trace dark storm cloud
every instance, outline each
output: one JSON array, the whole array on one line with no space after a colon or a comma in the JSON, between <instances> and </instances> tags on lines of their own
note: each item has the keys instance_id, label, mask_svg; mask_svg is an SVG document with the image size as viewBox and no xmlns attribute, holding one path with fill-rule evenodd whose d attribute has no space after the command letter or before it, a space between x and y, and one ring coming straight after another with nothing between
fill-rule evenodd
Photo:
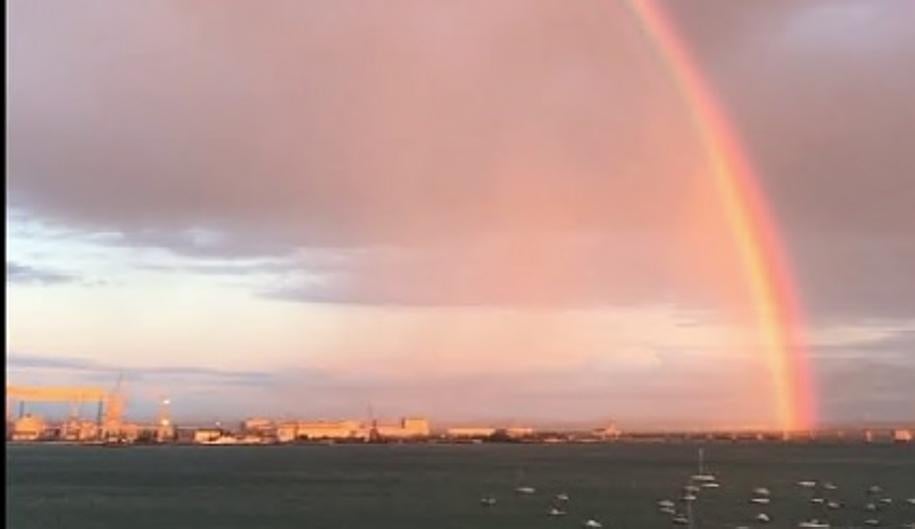
<instances>
[{"instance_id":1,"label":"dark storm cloud","mask_svg":"<svg viewBox=\"0 0 915 529\"><path fill-rule=\"evenodd\" d=\"M814 357L819 358L839 359L843 358L854 360L859 359L888 360L899 361L908 360L915 368L915 327L904 329L893 329L881 338L861 343L845 344L820 345L816 347Z\"/></svg>"},{"instance_id":2,"label":"dark storm cloud","mask_svg":"<svg viewBox=\"0 0 915 529\"><path fill-rule=\"evenodd\" d=\"M72 282L77 280L76 276L56 271L47 269L18 264L14 262L6 262L6 282L11 283L38 284L47 285L66 283Z\"/></svg>"},{"instance_id":3,"label":"dark storm cloud","mask_svg":"<svg viewBox=\"0 0 915 529\"><path fill-rule=\"evenodd\" d=\"M295 261L264 261L232 260L195 260L191 262L183 262L179 264L164 264L152 262L138 265L138 269L160 272L175 272L210 275L241 276L248 276L258 274L281 274L293 272L299 270L320 270L320 268L312 268L314 264L311 260Z\"/></svg>"},{"instance_id":4,"label":"dark storm cloud","mask_svg":"<svg viewBox=\"0 0 915 529\"><path fill-rule=\"evenodd\" d=\"M762 3L711 2L708 9L693 9L673 3L688 39L699 48L700 61L724 99L758 167L788 241L803 294L815 315L850 320L860 316L909 317L915 314L915 205L915 106L911 103L915 88L915 40L915 3L905 0L878 2L839 0L799 2L776 0Z\"/></svg>"},{"instance_id":5,"label":"dark storm cloud","mask_svg":"<svg viewBox=\"0 0 915 529\"><path fill-rule=\"evenodd\" d=\"M129 379L135 380L163 378L172 381L186 379L193 379L232 385L267 385L274 381L274 374L256 371L233 371L191 366L158 366L138 368L126 368L102 363L87 359L62 356L47 356L27 355L12 353L7 358L7 366L11 369L28 369L39 370L48 369L78 372L94 379L109 381L118 374L123 374Z\"/></svg>"},{"instance_id":6,"label":"dark storm cloud","mask_svg":"<svg viewBox=\"0 0 915 529\"><path fill-rule=\"evenodd\" d=\"M822 418L826 421L889 421L910 420L915 410L915 387L912 383L915 378L915 366L911 362L899 361L885 361L861 359L853 363L841 360L826 361L818 368L820 384L833 391L824 391L820 404Z\"/></svg>"},{"instance_id":7,"label":"dark storm cloud","mask_svg":"<svg viewBox=\"0 0 915 529\"><path fill-rule=\"evenodd\" d=\"M884 233L875 232L867 235L824 233L795 238L794 250L798 283L813 315L826 319L851 321L863 319L915 318L915 232L888 230Z\"/></svg>"},{"instance_id":8,"label":"dark storm cloud","mask_svg":"<svg viewBox=\"0 0 915 529\"><path fill-rule=\"evenodd\" d=\"M105 241L109 245L128 247L166 248L180 255L199 259L203 262L235 257L250 258L281 256L288 256L294 249L289 240L279 236L277 230L266 233L250 226L239 226L233 229L221 224L218 229L209 229L190 226L186 227L158 228L132 228L128 226L118 225L128 231L121 233L120 237Z\"/></svg>"},{"instance_id":9,"label":"dark storm cloud","mask_svg":"<svg viewBox=\"0 0 915 529\"><path fill-rule=\"evenodd\" d=\"M915 409L915 327L893 329L880 338L859 343L822 345L816 347L812 356L812 365L820 390L820 416L823 422L878 421L909 420Z\"/></svg>"},{"instance_id":10,"label":"dark storm cloud","mask_svg":"<svg viewBox=\"0 0 915 529\"><path fill-rule=\"evenodd\" d=\"M82 370L93 370L101 368L96 362L90 360L67 357L45 357L25 356L14 354L10 354L7 359L7 364L12 367L35 368L61 369Z\"/></svg>"}]
</instances>

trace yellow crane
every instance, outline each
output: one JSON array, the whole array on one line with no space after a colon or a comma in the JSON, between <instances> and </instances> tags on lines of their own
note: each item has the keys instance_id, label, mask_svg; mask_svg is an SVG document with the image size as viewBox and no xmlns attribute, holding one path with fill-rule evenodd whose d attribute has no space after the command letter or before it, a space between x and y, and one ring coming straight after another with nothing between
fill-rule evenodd
<instances>
[{"instance_id":1,"label":"yellow crane","mask_svg":"<svg viewBox=\"0 0 915 529\"><path fill-rule=\"evenodd\" d=\"M98 412L97 421L100 428L99 436L106 437L112 433L118 434L121 428L124 409L124 400L120 391L120 377L114 391L109 391L96 387L58 386L30 386L8 385L6 389L7 400L17 401L19 405L19 417L24 416L26 402L65 402L71 405L71 418L80 404L94 402L98 404Z\"/></svg>"},{"instance_id":2,"label":"yellow crane","mask_svg":"<svg viewBox=\"0 0 915 529\"><path fill-rule=\"evenodd\" d=\"M80 403L105 401L108 397L108 391L94 387L62 387L58 386L46 387L22 386L6 386L7 398L23 402L69 402Z\"/></svg>"}]
</instances>

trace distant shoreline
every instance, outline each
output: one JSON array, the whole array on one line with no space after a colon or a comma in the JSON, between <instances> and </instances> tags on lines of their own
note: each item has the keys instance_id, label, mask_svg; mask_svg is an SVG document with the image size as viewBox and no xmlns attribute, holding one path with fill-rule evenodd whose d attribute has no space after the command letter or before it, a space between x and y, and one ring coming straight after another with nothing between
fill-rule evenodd
<instances>
[{"instance_id":1,"label":"distant shoreline","mask_svg":"<svg viewBox=\"0 0 915 529\"><path fill-rule=\"evenodd\" d=\"M6 441L6 446L35 447L70 446L104 448L111 449L152 447L156 448L173 447L238 448L301 447L374 446L554 446L603 446L626 445L691 445L710 444L714 445L773 446L870 446L881 447L894 446L915 448L915 443L892 441L867 442L862 440L823 439L781 440L739 440L735 441L716 439L676 439L672 440L656 439L622 439L608 442L567 441L559 442L542 442L536 441L508 442L424 441L361 442L347 441L306 441L279 443L201 443L179 442L155 443L111 443L64 441Z\"/></svg>"}]
</instances>

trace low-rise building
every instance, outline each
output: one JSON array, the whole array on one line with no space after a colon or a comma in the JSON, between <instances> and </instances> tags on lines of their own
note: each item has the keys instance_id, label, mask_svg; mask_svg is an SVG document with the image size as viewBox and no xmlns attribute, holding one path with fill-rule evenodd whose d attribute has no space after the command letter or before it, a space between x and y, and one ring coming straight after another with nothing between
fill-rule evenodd
<instances>
[{"instance_id":1,"label":"low-rise building","mask_svg":"<svg viewBox=\"0 0 915 529\"><path fill-rule=\"evenodd\" d=\"M496 428L486 427L456 427L452 428L448 428L446 431L447 437L458 438L482 438L491 437L496 432Z\"/></svg>"},{"instance_id":2,"label":"low-rise building","mask_svg":"<svg viewBox=\"0 0 915 529\"><path fill-rule=\"evenodd\" d=\"M401 422L401 426L404 432L408 432L410 436L428 437L431 432L431 428L427 419L423 418L417 418L403 418Z\"/></svg>"},{"instance_id":3,"label":"low-rise building","mask_svg":"<svg viewBox=\"0 0 915 529\"><path fill-rule=\"evenodd\" d=\"M26 414L15 421L13 425L13 432L11 438L15 441L36 441L43 437L47 426L44 420L40 417Z\"/></svg>"},{"instance_id":4,"label":"low-rise building","mask_svg":"<svg viewBox=\"0 0 915 529\"><path fill-rule=\"evenodd\" d=\"M248 418L242 424L242 431L249 434L260 435L272 435L275 431L275 425L273 421L265 418Z\"/></svg>"},{"instance_id":5,"label":"low-rise building","mask_svg":"<svg viewBox=\"0 0 915 529\"><path fill-rule=\"evenodd\" d=\"M190 443L194 442L196 431L196 429L191 427L177 427L176 432L175 441L179 443Z\"/></svg>"},{"instance_id":6,"label":"low-rise building","mask_svg":"<svg viewBox=\"0 0 915 529\"><path fill-rule=\"evenodd\" d=\"M376 431L382 438L393 439L411 439L424 438L430 436L430 427L427 419L417 418L403 418L398 425L380 425L376 426Z\"/></svg>"},{"instance_id":7,"label":"low-rise building","mask_svg":"<svg viewBox=\"0 0 915 529\"><path fill-rule=\"evenodd\" d=\"M135 442L139 437L142 428L139 424L135 423L130 423L126 422L121 425L119 432L122 438L123 439L128 442Z\"/></svg>"},{"instance_id":8,"label":"low-rise building","mask_svg":"<svg viewBox=\"0 0 915 529\"><path fill-rule=\"evenodd\" d=\"M295 430L295 439L319 440L323 439L334 440L363 439L367 437L367 432L357 421L346 420L342 421L329 421L297 422Z\"/></svg>"},{"instance_id":9,"label":"low-rise building","mask_svg":"<svg viewBox=\"0 0 915 529\"><path fill-rule=\"evenodd\" d=\"M911 430L905 429L898 429L893 431L893 438L895 442L906 443L913 441L913 434Z\"/></svg>"},{"instance_id":10,"label":"low-rise building","mask_svg":"<svg viewBox=\"0 0 915 529\"><path fill-rule=\"evenodd\" d=\"M510 438L516 439L521 438L529 437L533 436L535 432L534 428L528 427L510 427L505 429L505 434Z\"/></svg>"},{"instance_id":11,"label":"low-rise building","mask_svg":"<svg viewBox=\"0 0 915 529\"><path fill-rule=\"evenodd\" d=\"M168 419L160 419L155 432L155 438L156 442L163 443L175 440L176 436L176 432L174 424Z\"/></svg>"},{"instance_id":12,"label":"low-rise building","mask_svg":"<svg viewBox=\"0 0 915 529\"><path fill-rule=\"evenodd\" d=\"M63 440L72 441L85 441L99 438L99 428L97 422L86 420L69 420L62 425L60 429L60 436Z\"/></svg>"},{"instance_id":13,"label":"low-rise building","mask_svg":"<svg viewBox=\"0 0 915 529\"><path fill-rule=\"evenodd\" d=\"M193 442L203 444L216 442L224 436L222 430L213 428L205 428L203 429L198 429L194 431Z\"/></svg>"},{"instance_id":14,"label":"low-rise building","mask_svg":"<svg viewBox=\"0 0 915 529\"><path fill-rule=\"evenodd\" d=\"M293 422L285 422L277 425L275 434L276 436L276 440L281 443L287 443L296 441L297 423Z\"/></svg>"}]
</instances>

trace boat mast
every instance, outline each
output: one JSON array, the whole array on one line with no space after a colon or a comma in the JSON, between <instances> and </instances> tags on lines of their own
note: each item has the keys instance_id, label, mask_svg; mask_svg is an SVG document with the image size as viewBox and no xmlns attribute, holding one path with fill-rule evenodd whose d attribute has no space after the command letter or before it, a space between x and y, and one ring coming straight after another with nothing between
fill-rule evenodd
<instances>
[{"instance_id":1,"label":"boat mast","mask_svg":"<svg viewBox=\"0 0 915 529\"><path fill-rule=\"evenodd\" d=\"M699 473L700 475L704 474L704 449L700 447L698 450L699 460Z\"/></svg>"}]
</instances>

